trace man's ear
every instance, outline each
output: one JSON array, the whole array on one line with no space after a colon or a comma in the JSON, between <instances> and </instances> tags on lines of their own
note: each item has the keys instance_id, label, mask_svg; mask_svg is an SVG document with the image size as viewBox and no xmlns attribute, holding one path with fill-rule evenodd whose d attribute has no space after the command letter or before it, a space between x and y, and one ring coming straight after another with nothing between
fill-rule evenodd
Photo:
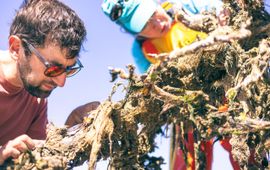
<instances>
[{"instance_id":1,"label":"man's ear","mask_svg":"<svg viewBox=\"0 0 270 170\"><path fill-rule=\"evenodd\" d=\"M22 45L22 41L21 40L18 36L13 35L9 37L9 51L11 55L12 58L16 60L18 59L20 51Z\"/></svg>"}]
</instances>

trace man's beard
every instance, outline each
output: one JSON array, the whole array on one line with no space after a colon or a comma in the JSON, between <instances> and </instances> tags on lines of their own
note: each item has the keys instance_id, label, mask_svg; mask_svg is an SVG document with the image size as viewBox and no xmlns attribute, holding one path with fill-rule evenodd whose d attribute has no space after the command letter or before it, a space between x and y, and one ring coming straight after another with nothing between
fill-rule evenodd
<instances>
[{"instance_id":1,"label":"man's beard","mask_svg":"<svg viewBox=\"0 0 270 170\"><path fill-rule=\"evenodd\" d=\"M28 75L30 74L32 70L30 65L29 62L26 62L22 64L18 64L18 67L20 74L21 79L23 83L23 85L26 91L27 91L32 95L36 97L43 98L44 98L48 97L51 93L53 91L45 91L40 89L40 85L36 86L30 84L27 78L27 74Z\"/></svg>"},{"instance_id":2,"label":"man's beard","mask_svg":"<svg viewBox=\"0 0 270 170\"><path fill-rule=\"evenodd\" d=\"M24 81L26 80L22 79L23 80L24 88L32 95L40 98L44 98L48 97L51 93L53 91L44 91L39 88L39 86L37 87L31 85Z\"/></svg>"}]
</instances>

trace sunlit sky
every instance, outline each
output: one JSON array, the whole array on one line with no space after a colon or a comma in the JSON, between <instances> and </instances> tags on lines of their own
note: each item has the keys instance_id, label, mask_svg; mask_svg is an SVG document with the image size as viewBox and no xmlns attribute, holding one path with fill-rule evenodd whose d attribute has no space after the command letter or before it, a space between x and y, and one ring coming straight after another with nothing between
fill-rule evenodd
<instances>
[{"instance_id":1,"label":"sunlit sky","mask_svg":"<svg viewBox=\"0 0 270 170\"><path fill-rule=\"evenodd\" d=\"M87 40L84 44L84 49L80 54L80 58L84 66L84 68L75 76L67 79L65 86L54 91L49 98L49 104L48 115L49 121L53 123L57 126L63 126L68 114L76 107L92 101L104 101L109 96L113 83L110 83L110 76L108 72L108 66L118 67L125 69L126 64L133 63L133 60L131 54L131 45L133 40L132 36L120 30L120 27L110 21L103 13L100 6L102 2L101 0L64 0L62 1L76 11L80 18L84 21L87 31ZM1 2L0 29L0 50L6 50L8 46L9 27L16 10L21 4L22 0L6 0ZM228 155L222 150L218 144L215 144L213 170L228 170L232 169L228 161ZM159 138L156 141L160 149L154 154L164 157L167 164L161 167L165 170L169 169L168 163L169 151L169 139ZM101 170L106 169L106 161L98 164L97 169ZM113 100L119 100L123 97L117 93ZM83 170L88 168L86 166L76 167L75 169Z\"/></svg>"}]
</instances>

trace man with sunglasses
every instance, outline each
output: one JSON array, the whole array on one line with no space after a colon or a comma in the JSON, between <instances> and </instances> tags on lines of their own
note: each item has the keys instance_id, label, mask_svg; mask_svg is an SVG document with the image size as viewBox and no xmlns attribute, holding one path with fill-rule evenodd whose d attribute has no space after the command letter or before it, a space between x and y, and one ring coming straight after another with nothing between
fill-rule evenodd
<instances>
[{"instance_id":1,"label":"man with sunglasses","mask_svg":"<svg viewBox=\"0 0 270 170\"><path fill-rule=\"evenodd\" d=\"M17 158L21 153L34 148L39 141L46 139L47 109L47 98L56 87L63 87L67 78L77 74L83 66L78 58L81 47L86 35L84 24L74 11L64 4L56 0L27 0L18 11L10 27L9 46L8 51L0 51L0 112L1 116L0 123L0 166L9 157Z\"/></svg>"}]
</instances>

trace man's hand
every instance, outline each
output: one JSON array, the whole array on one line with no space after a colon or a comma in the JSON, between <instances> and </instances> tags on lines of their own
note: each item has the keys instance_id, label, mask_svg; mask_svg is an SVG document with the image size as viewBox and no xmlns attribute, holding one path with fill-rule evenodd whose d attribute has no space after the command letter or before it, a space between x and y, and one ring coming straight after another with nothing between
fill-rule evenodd
<instances>
[{"instance_id":1,"label":"man's hand","mask_svg":"<svg viewBox=\"0 0 270 170\"><path fill-rule=\"evenodd\" d=\"M35 142L39 140L34 140L29 137L30 136L24 135L22 135L14 139L9 141L4 145L0 148L0 165L2 165L6 159L10 157L17 158L23 153L28 150L32 150L35 149L36 144L37 143Z\"/></svg>"}]
</instances>

